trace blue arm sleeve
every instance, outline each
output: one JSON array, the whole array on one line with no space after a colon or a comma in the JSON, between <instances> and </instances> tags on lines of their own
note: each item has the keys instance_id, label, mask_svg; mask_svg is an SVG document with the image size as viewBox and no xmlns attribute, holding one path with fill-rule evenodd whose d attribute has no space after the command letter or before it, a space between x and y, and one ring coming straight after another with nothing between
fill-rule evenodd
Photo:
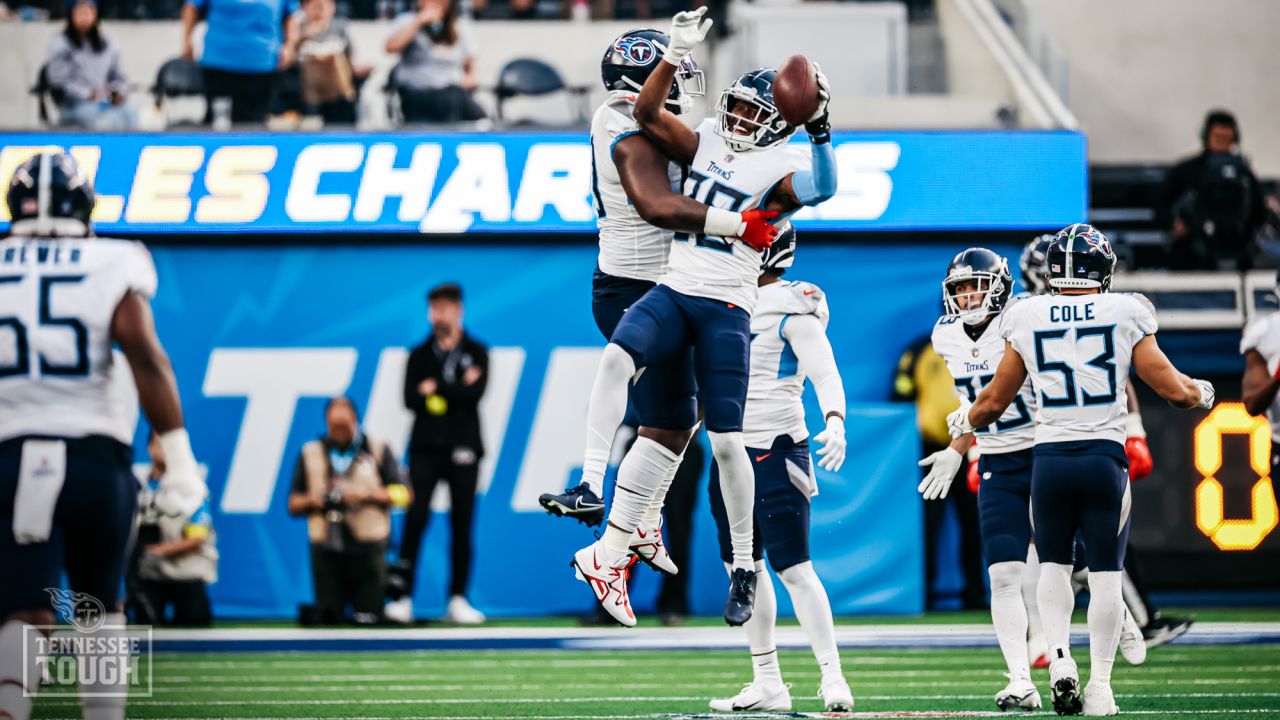
<instances>
[{"instance_id":1,"label":"blue arm sleeve","mask_svg":"<svg viewBox=\"0 0 1280 720\"><path fill-rule=\"evenodd\" d=\"M837 174L836 159L831 142L811 144L812 158L812 169L796 172L792 179L792 187L799 201L806 206L816 205L833 197L837 188Z\"/></svg>"}]
</instances>

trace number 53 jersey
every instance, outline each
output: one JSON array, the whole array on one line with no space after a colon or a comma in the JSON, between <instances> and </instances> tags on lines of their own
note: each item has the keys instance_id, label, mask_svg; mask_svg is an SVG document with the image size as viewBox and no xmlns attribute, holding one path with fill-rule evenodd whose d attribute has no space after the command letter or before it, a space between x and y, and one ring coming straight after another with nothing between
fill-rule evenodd
<instances>
[{"instance_id":1,"label":"number 53 jersey","mask_svg":"<svg viewBox=\"0 0 1280 720\"><path fill-rule=\"evenodd\" d=\"M1135 344L1158 330L1154 309L1144 297L1124 292L1080 295L1044 295L1020 301L1007 310L1003 334L1024 361L1030 379L1036 389L1038 403L1036 444L1086 440L1110 440L1123 445L1126 439L1127 398L1126 390Z\"/></svg>"},{"instance_id":2,"label":"number 53 jersey","mask_svg":"<svg viewBox=\"0 0 1280 720\"><path fill-rule=\"evenodd\" d=\"M789 174L811 167L811 156L807 149L786 143L734 153L715 131L717 121L707 118L695 129L700 142L683 184L683 194L704 204L735 212L763 207L775 186ZM676 232L673 238L667 271L661 279L661 283L682 294L724 301L752 312L756 301L761 254L743 243L700 233Z\"/></svg>"},{"instance_id":3,"label":"number 53 jersey","mask_svg":"<svg viewBox=\"0 0 1280 720\"><path fill-rule=\"evenodd\" d=\"M981 390L992 381L1006 350L1002 329L1011 308L1020 302L1014 300L1012 305L991 321L976 340L970 337L961 321L955 317L941 317L935 326L931 339L934 350L945 362L955 383L957 394L970 402L974 401ZM1034 391L1028 378L1013 402L996 422L989 426L977 430L978 448L983 455L1007 453L1029 449L1034 445L1036 400Z\"/></svg>"},{"instance_id":4,"label":"number 53 jersey","mask_svg":"<svg viewBox=\"0 0 1280 720\"><path fill-rule=\"evenodd\" d=\"M113 366L111 326L115 310L126 293L133 290L148 298L154 295L158 279L149 253L140 243L110 239L9 237L0 242L0 440L25 435L45 435L70 438L101 434L128 444L132 442L134 404L122 397L113 377L122 370Z\"/></svg>"}]
</instances>

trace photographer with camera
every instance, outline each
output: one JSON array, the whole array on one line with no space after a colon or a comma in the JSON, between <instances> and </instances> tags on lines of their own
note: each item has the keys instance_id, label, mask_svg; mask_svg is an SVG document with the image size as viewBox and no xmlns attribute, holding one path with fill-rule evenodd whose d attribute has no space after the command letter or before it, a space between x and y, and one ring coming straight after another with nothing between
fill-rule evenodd
<instances>
[{"instance_id":1,"label":"photographer with camera","mask_svg":"<svg viewBox=\"0 0 1280 720\"><path fill-rule=\"evenodd\" d=\"M1231 269L1246 270L1253 266L1254 239L1265 218L1265 206L1260 186L1250 166L1240 153L1240 129L1234 116L1226 110L1213 110L1207 114L1201 132L1202 152L1173 166L1167 175L1157 213L1170 238L1170 265L1172 269L1215 270L1222 263Z\"/></svg>"},{"instance_id":2,"label":"photographer with camera","mask_svg":"<svg viewBox=\"0 0 1280 720\"><path fill-rule=\"evenodd\" d=\"M304 624L335 624L344 621L346 607L351 605L355 624L380 623L385 572L385 551L390 529L390 507L407 507L411 494L401 481L398 464L385 443L366 436L360 431L358 414L352 399L336 396L325 407L326 434L303 447L296 466L287 508L291 515L307 517L315 601L315 605L304 609L301 619Z\"/></svg>"}]
</instances>

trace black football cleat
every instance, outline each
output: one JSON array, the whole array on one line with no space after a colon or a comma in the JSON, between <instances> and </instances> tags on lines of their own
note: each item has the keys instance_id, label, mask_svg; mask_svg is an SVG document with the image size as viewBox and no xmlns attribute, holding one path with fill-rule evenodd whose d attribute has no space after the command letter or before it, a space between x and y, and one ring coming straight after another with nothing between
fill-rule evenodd
<instances>
[{"instance_id":1,"label":"black football cleat","mask_svg":"<svg viewBox=\"0 0 1280 720\"><path fill-rule=\"evenodd\" d=\"M731 626L740 626L749 621L752 615L757 578L756 572L738 569L732 571L729 593L724 610L724 619Z\"/></svg>"},{"instance_id":2,"label":"black football cleat","mask_svg":"<svg viewBox=\"0 0 1280 720\"><path fill-rule=\"evenodd\" d=\"M1186 633L1195 622L1194 617L1162 617L1159 613L1141 630L1148 649L1152 649L1172 641Z\"/></svg>"},{"instance_id":3,"label":"black football cleat","mask_svg":"<svg viewBox=\"0 0 1280 720\"><path fill-rule=\"evenodd\" d=\"M539 503L548 513L557 516L571 517L589 526L599 526L605 518L604 501L592 491L587 483L582 483L576 487L568 489L559 494L545 493L539 496Z\"/></svg>"},{"instance_id":4,"label":"black football cleat","mask_svg":"<svg viewBox=\"0 0 1280 720\"><path fill-rule=\"evenodd\" d=\"M1051 684L1051 698L1053 707L1056 713L1061 716L1069 716L1080 715L1083 710L1083 703L1080 692L1078 679L1074 677L1064 677Z\"/></svg>"}]
</instances>

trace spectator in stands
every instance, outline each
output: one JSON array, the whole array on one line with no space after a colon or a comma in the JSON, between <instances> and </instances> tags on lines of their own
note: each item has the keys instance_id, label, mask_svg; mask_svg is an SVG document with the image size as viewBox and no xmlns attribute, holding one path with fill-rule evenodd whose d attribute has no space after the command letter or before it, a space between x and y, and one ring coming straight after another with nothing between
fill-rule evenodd
<instances>
[{"instance_id":1,"label":"spectator in stands","mask_svg":"<svg viewBox=\"0 0 1280 720\"><path fill-rule=\"evenodd\" d=\"M1235 117L1225 110L1214 110L1207 115L1201 130L1202 152L1180 162L1171 169L1166 179L1157 213L1171 237L1170 264L1174 269L1213 269L1224 263L1242 270L1251 267L1255 236L1264 219L1265 207L1259 183L1239 150L1240 130Z\"/></svg>"},{"instance_id":2,"label":"spectator in stands","mask_svg":"<svg viewBox=\"0 0 1280 720\"><path fill-rule=\"evenodd\" d=\"M120 67L119 51L101 33L97 6L94 0L75 0L69 11L63 32L53 36L50 42L46 62L47 79L59 107L61 124L96 130L124 130L135 126L136 118L132 110L126 105L127 81Z\"/></svg>"},{"instance_id":3,"label":"spectator in stands","mask_svg":"<svg viewBox=\"0 0 1280 720\"><path fill-rule=\"evenodd\" d=\"M288 504L290 515L307 517L315 602L314 609L303 611L303 623L335 624L344 620L346 607L350 604L356 624L380 623L385 574L385 553L390 530L390 507L407 506L411 495L402 482L398 464L385 443L360 432L358 413L352 399L336 396L325 407L326 434L304 446L296 464Z\"/></svg>"},{"instance_id":4,"label":"spectator in stands","mask_svg":"<svg viewBox=\"0 0 1280 720\"><path fill-rule=\"evenodd\" d=\"M335 18L335 0L303 0L302 7L292 20L297 26L293 34L297 41L297 46L292 54L297 58L297 68L304 114L319 114L327 124L354 124L356 120L356 105L359 86L372 70L370 66L357 64L353 58L352 45L345 20Z\"/></svg>"},{"instance_id":5,"label":"spectator in stands","mask_svg":"<svg viewBox=\"0 0 1280 720\"><path fill-rule=\"evenodd\" d=\"M386 51L391 54L401 54L401 60L393 72L394 84L398 93L405 122L413 123L443 123L480 120L486 115L470 93L477 85L475 77L475 44L469 24L460 19L459 0L418 0L418 12L400 15L386 44Z\"/></svg>"},{"instance_id":6,"label":"spectator in stands","mask_svg":"<svg viewBox=\"0 0 1280 720\"><path fill-rule=\"evenodd\" d=\"M163 515L154 506L155 495L166 472L166 459L157 435L152 433L148 446L152 466L139 495L139 524L132 566L128 579L128 604L136 624L208 627L213 623L208 586L217 580L218 555L208 500L190 517ZM173 611L171 619L167 612L171 605Z\"/></svg>"},{"instance_id":7,"label":"spectator in stands","mask_svg":"<svg viewBox=\"0 0 1280 720\"><path fill-rule=\"evenodd\" d=\"M182 11L183 37L182 58L194 60L193 31L202 18L208 23L203 43L204 47L200 62L203 71L205 95L207 101L206 122L212 123L221 103L229 101L229 120L236 124L263 124L274 101L279 69L291 65L297 43L293 35L298 25L290 20L298 9L297 0L188 0Z\"/></svg>"},{"instance_id":8,"label":"spectator in stands","mask_svg":"<svg viewBox=\"0 0 1280 720\"><path fill-rule=\"evenodd\" d=\"M449 485L451 526L451 575L446 620L460 624L481 624L486 618L467 601L472 559L472 532L479 467L484 451L478 407L488 383L489 361L487 348L463 329L462 290L457 284L444 283L427 294L431 335L411 351L406 365L403 396L406 407L415 414L409 449L410 476L416 497L407 515L398 561L391 571L391 601L386 607L387 618L404 623L412 622L412 597L421 541L430 517L432 497L438 482L443 480Z\"/></svg>"}]
</instances>

